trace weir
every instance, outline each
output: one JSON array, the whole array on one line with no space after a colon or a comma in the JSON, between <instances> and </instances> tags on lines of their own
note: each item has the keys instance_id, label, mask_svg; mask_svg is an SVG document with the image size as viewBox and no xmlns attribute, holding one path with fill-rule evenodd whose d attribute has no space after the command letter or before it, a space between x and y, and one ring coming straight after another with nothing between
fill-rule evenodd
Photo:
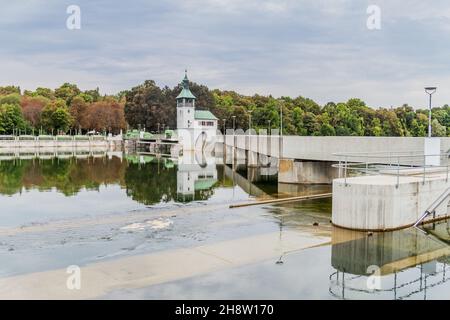
<instances>
[{"instance_id":1,"label":"weir","mask_svg":"<svg viewBox=\"0 0 450 320\"><path fill-rule=\"evenodd\" d=\"M449 177L450 138L378 137L308 137L272 135L252 135L228 131L224 139L224 147L225 159L235 164L244 164L248 167L264 167L278 170L278 183L298 185L305 184L333 184L332 223L337 226L354 230L375 231L385 231L411 227L422 217L427 209L445 189L450 188ZM429 218L447 218L447 201L442 201Z\"/></svg>"}]
</instances>

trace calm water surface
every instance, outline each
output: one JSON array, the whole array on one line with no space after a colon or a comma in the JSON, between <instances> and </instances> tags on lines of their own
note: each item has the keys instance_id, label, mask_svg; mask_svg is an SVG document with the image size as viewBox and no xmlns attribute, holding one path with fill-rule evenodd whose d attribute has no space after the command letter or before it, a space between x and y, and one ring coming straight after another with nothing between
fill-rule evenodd
<instances>
[{"instance_id":1,"label":"calm water surface","mask_svg":"<svg viewBox=\"0 0 450 320\"><path fill-rule=\"evenodd\" d=\"M129 257L151 254L162 254L183 248L218 248L238 242L248 243L249 239L268 239L258 245L269 247L287 243L289 248L300 248L295 237L312 244L299 249L280 249L280 254L273 255L255 254L255 260L246 260L237 252L229 258L235 262L228 267L174 277L152 285L132 289L119 287L100 295L101 298L144 298L148 299L205 298L332 299L421 299L450 298L447 263L450 252L448 248L450 227L447 222L428 226L422 231L408 230L372 235L338 229L331 226L331 199L326 199L278 205L270 205L233 209L228 208L229 204L278 197L330 192L330 186L299 186L278 184L275 176L266 176L257 170L235 170L222 164L220 159L207 159L199 165L184 163L182 159L171 159L145 155L111 155L95 157L1 160L0 165L0 260L2 264L0 280L31 275L37 272L62 269L72 264L86 266L117 261ZM369 277L375 269L380 278Z\"/></svg>"}]
</instances>

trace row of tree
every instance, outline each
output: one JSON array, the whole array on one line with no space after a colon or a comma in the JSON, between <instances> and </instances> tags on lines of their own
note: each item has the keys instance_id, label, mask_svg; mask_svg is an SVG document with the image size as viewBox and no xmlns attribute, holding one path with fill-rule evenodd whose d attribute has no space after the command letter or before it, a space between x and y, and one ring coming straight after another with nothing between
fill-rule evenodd
<instances>
[{"instance_id":1,"label":"row of tree","mask_svg":"<svg viewBox=\"0 0 450 320\"><path fill-rule=\"evenodd\" d=\"M17 87L0 87L0 134L29 131L64 132L109 131L115 133L128 127L135 128L146 128L149 132L176 127L176 97L181 90L180 84L173 88L157 86L154 81L149 80L138 86L113 96L101 96L98 89L82 91L75 85L67 83L56 89L39 88L34 91L22 91ZM312 100L301 96L297 97L247 96L232 91L210 90L207 86L190 83L190 89L197 98L196 105L197 109L211 110L220 120L220 129L232 128L248 130L251 121L253 129L279 128L283 122L283 134L327 136L426 136L428 129L428 109L414 109L407 104L394 108L371 108L359 99L351 99L346 102L335 103L331 102L322 106ZM432 131L435 136L450 136L450 107L446 105L442 107L432 109Z\"/></svg>"},{"instance_id":2,"label":"row of tree","mask_svg":"<svg viewBox=\"0 0 450 320\"><path fill-rule=\"evenodd\" d=\"M54 90L47 88L38 88L34 91L27 91L21 92L20 88L14 86L0 87L0 134L25 133L57 133L78 132L85 133L93 130L99 132L110 132L117 133L126 128L126 123L124 113L124 100L117 96L101 96L98 89L94 90L82 91L74 84L66 83Z\"/></svg>"},{"instance_id":3,"label":"row of tree","mask_svg":"<svg viewBox=\"0 0 450 320\"><path fill-rule=\"evenodd\" d=\"M271 96L245 96L232 91L210 90L205 86L191 83L189 88L197 98L196 109L206 109L212 111L219 119L220 129L232 128L248 130L251 121L252 129L259 129L280 128L281 122L281 114L283 114L283 133L292 135L339 136L426 136L428 129L428 109L415 110L407 104L394 108L372 108L368 106L360 99L351 99L346 102L335 103L331 102L323 106L310 99L300 96L295 98L287 97L275 98ZM155 130L163 124L172 127L176 126L176 105L175 98L181 89L179 85L172 89L167 87L161 88L156 85L154 81L146 82L123 93L126 98L125 116L131 127L145 126L151 130ZM450 107L446 105L442 107L432 109L432 131L434 136L445 136L450 135Z\"/></svg>"}]
</instances>

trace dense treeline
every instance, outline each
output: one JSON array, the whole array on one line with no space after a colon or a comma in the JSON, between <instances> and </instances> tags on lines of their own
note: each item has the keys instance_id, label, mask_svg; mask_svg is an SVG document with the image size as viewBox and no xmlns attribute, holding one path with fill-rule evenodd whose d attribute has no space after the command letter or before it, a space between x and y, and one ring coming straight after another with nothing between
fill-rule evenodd
<instances>
[{"instance_id":1,"label":"dense treeline","mask_svg":"<svg viewBox=\"0 0 450 320\"><path fill-rule=\"evenodd\" d=\"M47 88L38 88L34 91L27 91L21 92L20 88L12 86L0 87L0 134L25 133L31 134L46 133L84 133L94 130L98 132L110 132L117 133L126 128L124 113L124 101L115 96L101 96L98 89L82 91L74 84L66 83L54 90Z\"/></svg>"},{"instance_id":2,"label":"dense treeline","mask_svg":"<svg viewBox=\"0 0 450 320\"><path fill-rule=\"evenodd\" d=\"M335 103L331 102L322 106L310 99L299 96L295 98L286 97L276 98L269 96L245 96L232 91L209 90L206 86L190 83L190 89L197 98L197 109L207 109L213 112L220 120L220 130L224 129L224 120L226 128L232 128L234 119L236 129L248 130L250 114L253 129L280 128L280 110L283 109L283 133L293 135L342 136L426 136L428 129L428 109L421 109L415 110L410 106L406 104L396 108L374 108L367 106L361 99L351 99L346 102ZM151 131L155 131L163 126L174 128L176 124L176 106L175 97L181 90L179 86L172 89L167 87L159 88L154 81L146 81L145 83L122 94L126 97L125 115L130 127L145 127ZM434 136L445 136L450 135L450 107L446 105L439 108L432 108L432 131Z\"/></svg>"},{"instance_id":3,"label":"dense treeline","mask_svg":"<svg viewBox=\"0 0 450 320\"><path fill-rule=\"evenodd\" d=\"M179 85L171 89L168 87L161 88L156 85L154 81L149 80L140 85L120 94L126 97L125 116L130 127L137 128L145 128L150 131L157 131L166 128L176 129L176 96L181 92L181 86ZM190 88L197 98L196 105L196 109L212 109L215 105L215 98L211 91L205 86L194 83L190 83Z\"/></svg>"},{"instance_id":4,"label":"dense treeline","mask_svg":"<svg viewBox=\"0 0 450 320\"><path fill-rule=\"evenodd\" d=\"M76 85L67 83L56 89L39 88L32 92L24 91L22 95L18 87L0 87L0 134L10 133L14 130L22 131L41 128L47 132L89 131L89 130L118 132L128 126L132 128L144 128L149 131L155 131L176 127L176 97L181 89L180 85L173 88L157 86L153 80L147 80L142 84L115 96L101 96L98 90L81 91ZM310 99L299 96L295 98L264 96L259 95L247 96L231 91L211 90L205 86L190 82L190 89L197 98L196 108L211 110L220 120L220 129L233 127L233 121L236 129L248 129L250 116L253 129L280 128L280 110L283 110L283 134L327 136L335 135L342 136L426 136L428 128L428 109L414 109L407 104L393 108L380 108L368 107L360 98L338 103L330 102L322 106ZM450 136L450 107L446 105L432 110L432 130L434 136Z\"/></svg>"}]
</instances>

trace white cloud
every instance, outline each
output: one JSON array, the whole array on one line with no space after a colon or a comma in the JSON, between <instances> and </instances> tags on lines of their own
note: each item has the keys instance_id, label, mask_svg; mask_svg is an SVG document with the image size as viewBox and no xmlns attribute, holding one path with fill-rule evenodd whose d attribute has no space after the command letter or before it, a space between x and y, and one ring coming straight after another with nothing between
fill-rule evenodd
<instances>
[{"instance_id":1,"label":"white cloud","mask_svg":"<svg viewBox=\"0 0 450 320\"><path fill-rule=\"evenodd\" d=\"M65 29L65 7L73 2L66 0L11 2L2 1L0 16L0 40L4 44L0 50L0 85L13 83L29 89L39 86L55 87L66 81L77 83L83 88L99 87L109 93L127 89L147 79L155 79L159 84L172 86L180 81L184 69L188 67L191 80L216 88L229 89L248 94L306 95L322 103L341 100L357 96L376 106L397 105L406 102L419 106L424 103L422 88L425 84L436 84L443 88L450 84L448 63L450 7L446 1L436 0L432 6L417 0L410 0L407 5L401 0L360 1L356 0L188 0L152 1L136 0L132 4L119 1L77 1L82 11L82 30L72 32ZM377 4L382 9L382 31L368 31L366 25L368 4ZM439 90L435 103L445 103L450 97L445 90Z\"/></svg>"}]
</instances>

